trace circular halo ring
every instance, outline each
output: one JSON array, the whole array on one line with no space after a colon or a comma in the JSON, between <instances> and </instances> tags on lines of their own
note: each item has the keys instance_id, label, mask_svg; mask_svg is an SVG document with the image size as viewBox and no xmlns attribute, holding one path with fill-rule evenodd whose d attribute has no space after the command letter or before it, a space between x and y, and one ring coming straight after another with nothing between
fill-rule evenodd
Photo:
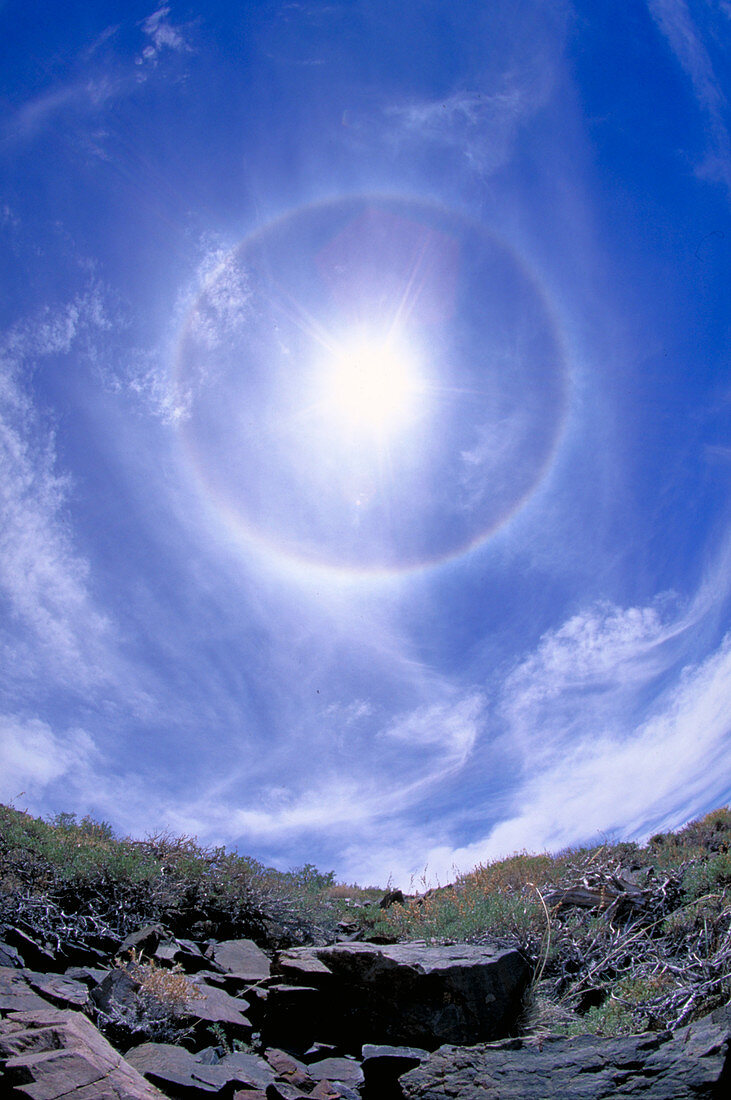
<instances>
[{"instance_id":1,"label":"circular halo ring","mask_svg":"<svg viewBox=\"0 0 731 1100\"><path fill-rule=\"evenodd\" d=\"M370 195L326 200L293 210L250 233L219 265L190 306L175 347L173 385L184 457L204 497L240 544L286 567L348 578L386 579L443 565L478 549L528 503L553 467L567 420L569 380L560 326L545 287L516 251L483 226L423 199ZM407 439L390 441L369 455L328 438L309 389L312 357L363 324L404 331L426 361L428 409Z\"/></svg>"}]
</instances>

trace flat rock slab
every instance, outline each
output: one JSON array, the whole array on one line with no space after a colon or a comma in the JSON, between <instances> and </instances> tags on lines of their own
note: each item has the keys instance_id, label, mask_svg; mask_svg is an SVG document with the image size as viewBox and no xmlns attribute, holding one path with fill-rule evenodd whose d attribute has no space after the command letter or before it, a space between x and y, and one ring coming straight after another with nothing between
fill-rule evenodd
<instances>
[{"instance_id":1,"label":"flat rock slab","mask_svg":"<svg viewBox=\"0 0 731 1100\"><path fill-rule=\"evenodd\" d=\"M399 1078L405 1100L454 1100L455 1096L471 1100L607 1100L618 1096L646 1100L695 1100L701 1097L723 1099L731 1093L731 1009L726 1008L673 1033L651 1033L614 1039L604 1039L589 1035L572 1038L548 1037L540 1041L523 1039L465 1048L446 1046L430 1055L427 1061Z\"/></svg>"},{"instance_id":2,"label":"flat rock slab","mask_svg":"<svg viewBox=\"0 0 731 1100\"><path fill-rule=\"evenodd\" d=\"M14 1088L14 1095L24 1095L34 1100L162 1100L162 1094L148 1082L113 1049L88 1019L80 1013L69 1010L54 1009L46 1005L45 1010L16 1012L0 1023L0 1051L5 1056L4 1073L6 1082Z\"/></svg>"},{"instance_id":3,"label":"flat rock slab","mask_svg":"<svg viewBox=\"0 0 731 1100\"><path fill-rule=\"evenodd\" d=\"M225 1089L230 1093L232 1087L264 1090L276 1079L272 1069L263 1059L255 1055L236 1052L224 1057L214 1064L199 1061L195 1055L178 1046L160 1043L147 1043L128 1051L126 1056L128 1063L150 1080L165 1089L175 1085L185 1088L187 1096L195 1093L216 1095Z\"/></svg>"},{"instance_id":4,"label":"flat rock slab","mask_svg":"<svg viewBox=\"0 0 731 1100\"><path fill-rule=\"evenodd\" d=\"M431 1050L444 1043L468 1043L499 1038L511 1032L528 976L528 965L517 950L495 946L459 945L432 947L410 944L378 945L367 943L348 943L324 947L292 949L277 956L277 968L291 981L298 975L321 990L322 1029L317 1037L359 1051L363 1042L422 1047Z\"/></svg>"},{"instance_id":5,"label":"flat rock slab","mask_svg":"<svg viewBox=\"0 0 731 1100\"><path fill-rule=\"evenodd\" d=\"M337 1057L332 1057L310 1064L307 1068L307 1073L309 1077L317 1081L325 1080L337 1083L344 1083L354 1086L363 1082L363 1072L358 1062L352 1059Z\"/></svg>"},{"instance_id":6,"label":"flat rock slab","mask_svg":"<svg viewBox=\"0 0 731 1100\"><path fill-rule=\"evenodd\" d=\"M186 1013L199 1020L230 1026L238 1037L245 1038L251 1034L252 1026L244 1011L248 1008L247 1002L231 996L223 990L193 977L191 981L199 995L190 999Z\"/></svg>"},{"instance_id":7,"label":"flat rock slab","mask_svg":"<svg viewBox=\"0 0 731 1100\"><path fill-rule=\"evenodd\" d=\"M26 978L25 972L11 967L0 967L0 1012L6 1013L15 1011L42 1010L49 1007L48 1001L34 992Z\"/></svg>"},{"instance_id":8,"label":"flat rock slab","mask_svg":"<svg viewBox=\"0 0 731 1100\"><path fill-rule=\"evenodd\" d=\"M24 973L30 985L41 995L58 1007L81 1008L86 1006L89 1002L89 992L87 986L81 982L67 976L26 971Z\"/></svg>"},{"instance_id":9,"label":"flat rock slab","mask_svg":"<svg viewBox=\"0 0 731 1100\"><path fill-rule=\"evenodd\" d=\"M270 960L264 952L252 941L248 939L238 939L218 942L214 944L212 952L215 963L223 969L226 973L243 980L252 982L268 978L271 972Z\"/></svg>"}]
</instances>

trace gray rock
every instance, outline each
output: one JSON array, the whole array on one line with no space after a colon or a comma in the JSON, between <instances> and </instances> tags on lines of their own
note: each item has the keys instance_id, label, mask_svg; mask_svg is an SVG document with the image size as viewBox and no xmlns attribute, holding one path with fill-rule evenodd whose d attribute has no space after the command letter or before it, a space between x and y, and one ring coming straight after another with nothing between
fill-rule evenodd
<instances>
[{"instance_id":1,"label":"gray rock","mask_svg":"<svg viewBox=\"0 0 731 1100\"><path fill-rule=\"evenodd\" d=\"M282 1081L277 1081L270 1084L267 1088L265 1094L267 1100L308 1100L308 1094L303 1092L299 1087Z\"/></svg>"},{"instance_id":2,"label":"gray rock","mask_svg":"<svg viewBox=\"0 0 731 1100\"><path fill-rule=\"evenodd\" d=\"M33 989L57 1007L82 1009L89 1004L89 992L86 985L81 982L67 976L39 973L25 970L24 975Z\"/></svg>"},{"instance_id":3,"label":"gray rock","mask_svg":"<svg viewBox=\"0 0 731 1100\"><path fill-rule=\"evenodd\" d=\"M149 956L155 952L160 942L170 938L170 934L159 922L145 926L128 935L119 945L117 951L120 956L130 952L143 953Z\"/></svg>"},{"instance_id":4,"label":"gray rock","mask_svg":"<svg viewBox=\"0 0 731 1100\"><path fill-rule=\"evenodd\" d=\"M159 943L153 954L154 960L164 965L178 965L188 974L203 971L211 966L210 960L206 958L201 950L193 941L185 939L172 939Z\"/></svg>"},{"instance_id":5,"label":"gray rock","mask_svg":"<svg viewBox=\"0 0 731 1100\"><path fill-rule=\"evenodd\" d=\"M230 1032L240 1039L248 1039L252 1031L252 1026L244 1011L248 1008L247 1002L231 996L223 990L213 986L196 977L190 980L199 995L189 1001L186 1014L200 1021L225 1025Z\"/></svg>"},{"instance_id":6,"label":"gray rock","mask_svg":"<svg viewBox=\"0 0 731 1100\"><path fill-rule=\"evenodd\" d=\"M368 1100L372 1097L376 1100L401 1100L403 1093L398 1082L400 1076L427 1059L429 1055L426 1050L412 1047L365 1044L362 1053L362 1065L364 1080L363 1096Z\"/></svg>"},{"instance_id":7,"label":"gray rock","mask_svg":"<svg viewBox=\"0 0 731 1100\"><path fill-rule=\"evenodd\" d=\"M26 978L27 972L10 967L1 967L0 972L0 1011L4 1013L20 1011L43 1010L49 1007L48 1001L34 992Z\"/></svg>"},{"instance_id":8,"label":"gray rock","mask_svg":"<svg viewBox=\"0 0 731 1100\"><path fill-rule=\"evenodd\" d=\"M455 1097L483 1100L603 1100L616 1097L640 1098L646 1100L697 1100L701 1097L722 1099L731 1094L731 1008L726 1008L673 1033L652 1033L612 1039L588 1035L571 1038L548 1037L541 1040L521 1039L464 1048L445 1046L399 1079L406 1100L451 1100Z\"/></svg>"},{"instance_id":9,"label":"gray rock","mask_svg":"<svg viewBox=\"0 0 731 1100\"><path fill-rule=\"evenodd\" d=\"M0 1022L0 1051L5 1055L4 1076L8 1085L14 1086L14 1095L24 1095L34 1100L116 1100L162 1100L162 1094L133 1069L110 1045L87 1018L78 1012L47 1007L43 1010L13 1013L9 1019Z\"/></svg>"},{"instance_id":10,"label":"gray rock","mask_svg":"<svg viewBox=\"0 0 731 1100\"><path fill-rule=\"evenodd\" d=\"M327 1057L334 1056L338 1053L337 1047L332 1044L328 1044L316 1042L301 1055L302 1061L306 1064L313 1062L319 1061Z\"/></svg>"},{"instance_id":11,"label":"gray rock","mask_svg":"<svg viewBox=\"0 0 731 1100\"><path fill-rule=\"evenodd\" d=\"M247 939L226 940L214 944L212 952L214 961L227 973L240 979L251 982L264 979L270 976L271 970L269 958L263 952L253 941Z\"/></svg>"},{"instance_id":12,"label":"gray rock","mask_svg":"<svg viewBox=\"0 0 731 1100\"><path fill-rule=\"evenodd\" d=\"M274 1048L265 1051L265 1058L276 1074L277 1078L298 1088L305 1088L309 1083L310 1091L314 1084L308 1074L307 1068L303 1063L284 1051Z\"/></svg>"},{"instance_id":13,"label":"gray rock","mask_svg":"<svg viewBox=\"0 0 731 1100\"><path fill-rule=\"evenodd\" d=\"M107 1016L135 1009L137 994L140 988L140 982L136 980L132 972L125 968L115 967L106 973L100 983L91 989L90 996L95 1006Z\"/></svg>"},{"instance_id":14,"label":"gray rock","mask_svg":"<svg viewBox=\"0 0 731 1100\"><path fill-rule=\"evenodd\" d=\"M82 982L88 987L93 987L99 984L104 978L108 972L108 968L98 968L87 966L70 966L65 971L65 977L66 977L78 982Z\"/></svg>"},{"instance_id":15,"label":"gray rock","mask_svg":"<svg viewBox=\"0 0 731 1100\"><path fill-rule=\"evenodd\" d=\"M148 1080L169 1091L171 1085L180 1086L186 1090L186 1095L214 1095L220 1090L218 1085L200 1076L193 1076L197 1068L204 1074L213 1067L196 1063L193 1055L183 1048L172 1044L158 1043L146 1043L127 1051L126 1058L129 1064Z\"/></svg>"},{"instance_id":16,"label":"gray rock","mask_svg":"<svg viewBox=\"0 0 731 1100\"><path fill-rule=\"evenodd\" d=\"M310 1091L303 1091L297 1087L286 1082L278 1081L268 1086L265 1095L267 1100L362 1100L358 1093L342 1082L332 1083L323 1079ZM247 1093L241 1093L236 1096L235 1100L255 1100Z\"/></svg>"},{"instance_id":17,"label":"gray rock","mask_svg":"<svg viewBox=\"0 0 731 1100\"><path fill-rule=\"evenodd\" d=\"M315 1080L327 1080L331 1082L348 1084L352 1086L358 1085L363 1082L363 1072L358 1062L351 1058L339 1057L332 1057L310 1064L307 1068L308 1076Z\"/></svg>"},{"instance_id":18,"label":"gray rock","mask_svg":"<svg viewBox=\"0 0 731 1100\"><path fill-rule=\"evenodd\" d=\"M379 902L379 908L386 909L395 904L404 905L404 897L403 893L400 889L396 889L387 892Z\"/></svg>"},{"instance_id":19,"label":"gray rock","mask_svg":"<svg viewBox=\"0 0 731 1100\"><path fill-rule=\"evenodd\" d=\"M381 1043L422 1047L432 1050L444 1042L462 1043L496 1039L510 1033L517 1015L528 974L527 965L517 950L492 946L459 945L431 947L412 944L376 945L365 942L313 948L299 948L280 954L276 967L289 976L306 972L308 984L319 989L322 997L313 1011L321 1018L316 1037L322 1041L334 1042L352 1052L359 1051L363 1043Z\"/></svg>"},{"instance_id":20,"label":"gray rock","mask_svg":"<svg viewBox=\"0 0 731 1100\"><path fill-rule=\"evenodd\" d=\"M273 1074L271 1068L263 1058L253 1054L235 1051L224 1056L217 1065L225 1070L228 1075L228 1080L241 1084L248 1088L257 1088L264 1089L273 1080Z\"/></svg>"},{"instance_id":21,"label":"gray rock","mask_svg":"<svg viewBox=\"0 0 731 1100\"><path fill-rule=\"evenodd\" d=\"M54 969L56 961L55 954L46 943L42 942L39 938L32 937L19 928L11 927L5 931L4 938L8 946L14 947L21 955L27 967L42 971Z\"/></svg>"},{"instance_id":22,"label":"gray rock","mask_svg":"<svg viewBox=\"0 0 731 1100\"><path fill-rule=\"evenodd\" d=\"M256 1055L237 1052L227 1055L213 1065L179 1046L161 1043L146 1043L127 1052L126 1060L137 1070L147 1078L165 1088L174 1085L184 1087L187 1096L216 1094L234 1086L251 1089L265 1089L274 1079L274 1073L268 1064Z\"/></svg>"},{"instance_id":23,"label":"gray rock","mask_svg":"<svg viewBox=\"0 0 731 1100\"><path fill-rule=\"evenodd\" d=\"M21 968L25 966L25 961L15 947L0 941L0 967L17 967Z\"/></svg>"}]
</instances>

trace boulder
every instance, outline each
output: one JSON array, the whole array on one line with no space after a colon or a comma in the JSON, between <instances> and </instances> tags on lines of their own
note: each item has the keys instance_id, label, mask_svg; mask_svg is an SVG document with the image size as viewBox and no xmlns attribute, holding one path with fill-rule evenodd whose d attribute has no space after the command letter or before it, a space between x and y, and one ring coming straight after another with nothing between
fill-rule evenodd
<instances>
[{"instance_id":1,"label":"boulder","mask_svg":"<svg viewBox=\"0 0 731 1100\"><path fill-rule=\"evenodd\" d=\"M313 1084L307 1072L307 1068L303 1063L281 1050L275 1048L266 1050L265 1055L266 1060L275 1072L277 1077L281 1081L307 1091L305 1087L308 1083L311 1089Z\"/></svg>"},{"instance_id":2,"label":"boulder","mask_svg":"<svg viewBox=\"0 0 731 1100\"><path fill-rule=\"evenodd\" d=\"M383 896L379 902L379 908L386 909L395 904L404 905L404 897L403 892L399 889L389 891Z\"/></svg>"},{"instance_id":3,"label":"boulder","mask_svg":"<svg viewBox=\"0 0 731 1100\"><path fill-rule=\"evenodd\" d=\"M162 1095L117 1053L83 1014L69 1010L54 1009L48 1006L42 1010L14 1013L0 1024L0 1053L5 1057L4 1078L7 1084L14 1087L14 1095L26 1096L34 1100L137 1100L162 1100Z\"/></svg>"},{"instance_id":4,"label":"boulder","mask_svg":"<svg viewBox=\"0 0 731 1100\"><path fill-rule=\"evenodd\" d=\"M406 943L380 946L369 943L343 943L325 947L295 949L279 954L276 966L291 979L299 974L322 994L313 1009L318 1025L316 1038L359 1053L363 1043L379 1043L422 1047L430 1051L444 1043L467 1043L504 1037L514 1028L528 974L528 965L517 950L495 946L458 945L434 947Z\"/></svg>"},{"instance_id":5,"label":"boulder","mask_svg":"<svg viewBox=\"0 0 731 1100\"><path fill-rule=\"evenodd\" d=\"M70 966L65 971L65 977L69 978L75 981L84 983L88 987L93 987L99 984L104 978L108 972L109 968L98 968L87 966Z\"/></svg>"},{"instance_id":6,"label":"boulder","mask_svg":"<svg viewBox=\"0 0 731 1100\"><path fill-rule=\"evenodd\" d=\"M56 957L49 945L38 936L28 934L22 929L15 926L5 929L4 938L5 943L19 952L26 966L42 971L55 969Z\"/></svg>"},{"instance_id":7,"label":"boulder","mask_svg":"<svg viewBox=\"0 0 731 1100\"><path fill-rule=\"evenodd\" d=\"M308 1077L318 1081L324 1080L338 1084L342 1083L355 1087L363 1082L363 1072L358 1062L351 1058L341 1057L330 1057L311 1064L307 1068Z\"/></svg>"},{"instance_id":8,"label":"boulder","mask_svg":"<svg viewBox=\"0 0 731 1100\"><path fill-rule=\"evenodd\" d=\"M137 1003L137 994L140 988L140 982L134 977L132 972L126 968L114 967L106 973L100 982L91 989L90 996L95 1006L107 1016L123 1016L127 1013L136 1011Z\"/></svg>"},{"instance_id":9,"label":"boulder","mask_svg":"<svg viewBox=\"0 0 731 1100\"><path fill-rule=\"evenodd\" d=\"M153 954L154 960L163 965L171 966L178 965L188 974L201 971L211 967L210 960L206 958L201 950L193 941L185 939L171 939L158 944Z\"/></svg>"},{"instance_id":10,"label":"boulder","mask_svg":"<svg viewBox=\"0 0 731 1100\"><path fill-rule=\"evenodd\" d=\"M446 1046L431 1054L426 1061L400 1078L405 1100L451 1100L455 1097L468 1097L472 1100L605 1100L610 1097L630 1097L634 1100L695 1100L701 1097L723 1099L731 1093L731 1008L727 1007L675 1032L648 1033L612 1039L587 1035L570 1038L517 1039L470 1047Z\"/></svg>"}]
</instances>

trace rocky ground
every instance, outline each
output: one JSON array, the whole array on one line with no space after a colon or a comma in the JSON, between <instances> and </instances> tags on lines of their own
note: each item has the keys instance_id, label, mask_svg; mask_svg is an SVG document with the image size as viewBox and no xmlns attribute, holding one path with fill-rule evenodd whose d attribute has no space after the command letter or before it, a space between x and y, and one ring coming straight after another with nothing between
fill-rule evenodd
<instances>
[{"instance_id":1,"label":"rocky ground","mask_svg":"<svg viewBox=\"0 0 731 1100\"><path fill-rule=\"evenodd\" d=\"M510 888L503 865L500 892L483 903L515 906L535 894L544 932L523 937L491 934L483 907L481 924L460 940L414 939L414 930L443 913L468 912L472 879L410 899L395 891L380 900L318 880L312 867L298 877L300 895L286 895L259 866L182 841L118 842L91 823L48 825L0 806L0 1096L53 1100L127 1100L217 1097L223 1100L486 1100L627 1097L667 1100L731 1096L731 1011L729 993L728 812L693 833L696 854L663 872L591 856L557 862L542 891L532 882ZM325 907L299 904L314 882ZM600 1022L606 1034L582 1034L582 1025ZM630 1032L638 1005L647 1028Z\"/></svg>"},{"instance_id":2,"label":"rocky ground","mask_svg":"<svg viewBox=\"0 0 731 1100\"><path fill-rule=\"evenodd\" d=\"M163 926L150 924L125 938L110 956L90 938L84 945L38 943L20 927L6 928L0 948L0 1044L3 1095L45 1100L138 1100L216 1097L244 1100L372 1100L465 1098L638 1096L676 1100L685 1097L725 1097L731 1081L731 1008L675 1031L615 1039L584 1037L501 1038L515 1031L530 967L517 950L497 946L341 943L266 953L249 939L200 942L173 937ZM37 967L28 967L20 947Z\"/></svg>"}]
</instances>

